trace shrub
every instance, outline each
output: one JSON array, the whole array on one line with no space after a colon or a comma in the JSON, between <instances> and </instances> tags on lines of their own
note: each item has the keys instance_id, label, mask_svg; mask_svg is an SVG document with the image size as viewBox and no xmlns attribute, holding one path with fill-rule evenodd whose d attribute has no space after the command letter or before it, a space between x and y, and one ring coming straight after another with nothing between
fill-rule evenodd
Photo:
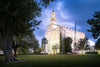
<instances>
[{"instance_id":1,"label":"shrub","mask_svg":"<svg viewBox=\"0 0 100 67\"><path fill-rule=\"evenodd\" d=\"M98 54L98 52L85 52L85 54Z\"/></svg>"},{"instance_id":2,"label":"shrub","mask_svg":"<svg viewBox=\"0 0 100 67\"><path fill-rule=\"evenodd\" d=\"M41 49L39 48L38 49L37 47L36 52L38 55L41 51Z\"/></svg>"}]
</instances>

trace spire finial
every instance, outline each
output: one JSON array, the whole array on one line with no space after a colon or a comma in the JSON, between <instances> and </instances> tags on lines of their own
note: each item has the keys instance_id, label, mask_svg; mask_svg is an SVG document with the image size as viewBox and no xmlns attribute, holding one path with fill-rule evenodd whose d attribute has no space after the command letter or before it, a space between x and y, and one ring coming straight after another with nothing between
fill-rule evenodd
<instances>
[{"instance_id":1,"label":"spire finial","mask_svg":"<svg viewBox=\"0 0 100 67\"><path fill-rule=\"evenodd\" d=\"M50 23L52 23L56 24L56 19L54 9L54 7L51 14Z\"/></svg>"},{"instance_id":2,"label":"spire finial","mask_svg":"<svg viewBox=\"0 0 100 67\"><path fill-rule=\"evenodd\" d=\"M53 13L54 11L54 7L52 11Z\"/></svg>"}]
</instances>

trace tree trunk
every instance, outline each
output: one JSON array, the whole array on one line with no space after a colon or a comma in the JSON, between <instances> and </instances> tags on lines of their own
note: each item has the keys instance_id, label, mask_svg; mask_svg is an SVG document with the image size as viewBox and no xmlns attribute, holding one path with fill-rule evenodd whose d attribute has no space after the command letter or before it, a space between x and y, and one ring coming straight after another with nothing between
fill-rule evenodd
<instances>
[{"instance_id":1,"label":"tree trunk","mask_svg":"<svg viewBox=\"0 0 100 67\"><path fill-rule=\"evenodd\" d=\"M7 36L3 34L1 35L0 33L0 41L1 47L4 53L5 57L5 61L8 62L13 62L18 60L14 57L14 56L12 52L12 49L13 37L11 34Z\"/></svg>"},{"instance_id":2,"label":"tree trunk","mask_svg":"<svg viewBox=\"0 0 100 67\"><path fill-rule=\"evenodd\" d=\"M83 48L82 50L82 56L83 54Z\"/></svg>"},{"instance_id":3,"label":"tree trunk","mask_svg":"<svg viewBox=\"0 0 100 67\"><path fill-rule=\"evenodd\" d=\"M57 53L57 48L56 50L56 55Z\"/></svg>"},{"instance_id":4,"label":"tree trunk","mask_svg":"<svg viewBox=\"0 0 100 67\"><path fill-rule=\"evenodd\" d=\"M8 62L13 62L17 61L17 60L12 53L12 49L7 49L9 50L4 50L5 57L5 61Z\"/></svg>"},{"instance_id":5,"label":"tree trunk","mask_svg":"<svg viewBox=\"0 0 100 67\"><path fill-rule=\"evenodd\" d=\"M55 53L55 48L54 50L54 55Z\"/></svg>"}]
</instances>

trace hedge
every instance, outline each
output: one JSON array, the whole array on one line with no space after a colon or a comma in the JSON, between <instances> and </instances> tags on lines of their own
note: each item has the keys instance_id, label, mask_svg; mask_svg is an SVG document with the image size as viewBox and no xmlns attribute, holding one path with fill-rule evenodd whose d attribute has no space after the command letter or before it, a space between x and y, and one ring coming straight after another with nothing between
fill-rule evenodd
<instances>
[{"instance_id":1,"label":"hedge","mask_svg":"<svg viewBox=\"0 0 100 67\"><path fill-rule=\"evenodd\" d=\"M85 52L85 54L98 54L98 52Z\"/></svg>"}]
</instances>

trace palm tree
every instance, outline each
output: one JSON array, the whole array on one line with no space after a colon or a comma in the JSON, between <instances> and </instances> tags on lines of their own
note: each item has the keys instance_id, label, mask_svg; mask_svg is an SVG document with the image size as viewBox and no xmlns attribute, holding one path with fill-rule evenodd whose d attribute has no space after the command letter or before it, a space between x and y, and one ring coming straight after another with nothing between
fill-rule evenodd
<instances>
[{"instance_id":1,"label":"palm tree","mask_svg":"<svg viewBox=\"0 0 100 67\"><path fill-rule=\"evenodd\" d=\"M88 42L88 38L83 38L85 39L80 39L78 42L78 49L81 50L82 50L82 53L83 55L83 51L85 44L89 43Z\"/></svg>"},{"instance_id":2,"label":"palm tree","mask_svg":"<svg viewBox=\"0 0 100 67\"><path fill-rule=\"evenodd\" d=\"M42 39L42 48L45 53L46 51L46 45L48 42L48 41L45 37L43 38Z\"/></svg>"}]
</instances>

